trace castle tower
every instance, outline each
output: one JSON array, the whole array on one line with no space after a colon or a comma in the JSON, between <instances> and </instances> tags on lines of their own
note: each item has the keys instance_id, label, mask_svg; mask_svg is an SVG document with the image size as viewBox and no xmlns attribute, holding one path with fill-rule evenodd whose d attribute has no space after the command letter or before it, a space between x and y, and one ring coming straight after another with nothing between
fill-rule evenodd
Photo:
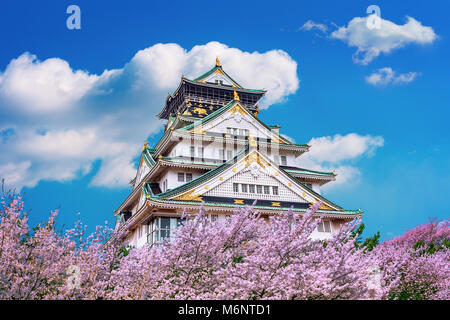
<instances>
[{"instance_id":1,"label":"castle tower","mask_svg":"<svg viewBox=\"0 0 450 320\"><path fill-rule=\"evenodd\" d=\"M269 216L292 208L296 213L304 214L313 203L323 202L317 213L322 217L322 222L312 236L321 239L329 238L344 223L362 215L361 210L346 210L320 195L320 187L337 178L333 172L320 172L297 167L295 159L310 149L309 145L292 143L280 135L278 126L267 125L258 118L259 109L258 102L267 91L244 88L227 74L217 58L213 68L196 79L190 80L183 76L176 91L168 95L159 118L167 120L163 136L153 149L146 143L143 147L136 176L131 182L132 191L119 208L116 231L122 228L126 220L131 226L126 242L138 247L148 243L154 246L169 236L177 226L184 209L188 212L197 213L203 201L207 213L214 219L222 219L232 214L237 206L251 205L256 200L256 208L263 215Z\"/></svg>"}]
</instances>

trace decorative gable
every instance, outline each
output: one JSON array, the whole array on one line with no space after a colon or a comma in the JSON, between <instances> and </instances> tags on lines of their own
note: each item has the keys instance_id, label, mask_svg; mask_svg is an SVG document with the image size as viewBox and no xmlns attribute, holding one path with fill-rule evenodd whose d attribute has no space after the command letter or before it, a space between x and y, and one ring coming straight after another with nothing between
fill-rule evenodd
<instances>
[{"instance_id":1,"label":"decorative gable","mask_svg":"<svg viewBox=\"0 0 450 320\"><path fill-rule=\"evenodd\" d=\"M214 84L232 86L237 87L232 79L223 73L219 67L218 69L208 76L201 81L203 82L212 83Z\"/></svg>"},{"instance_id":2,"label":"decorative gable","mask_svg":"<svg viewBox=\"0 0 450 320\"><path fill-rule=\"evenodd\" d=\"M209 197L219 195L231 198L236 197L250 199L261 199L282 201L289 202L314 203L318 201L324 202L320 209L337 210L342 210L342 209L327 201L311 190L298 182L265 157L255 149L246 154L244 153L232 159L220 167L203 175L184 186L185 190L180 192L173 191L174 195L168 195L165 199L177 200L202 201L204 197ZM255 192L242 192L242 184L255 186ZM270 187L271 192L265 195L264 186ZM233 183L239 184L240 189L236 190ZM257 186L261 186L262 193L258 193ZM273 193L273 187L277 187L277 192Z\"/></svg>"},{"instance_id":3,"label":"decorative gable","mask_svg":"<svg viewBox=\"0 0 450 320\"><path fill-rule=\"evenodd\" d=\"M194 125L194 126L190 131L193 133L201 133L210 132L226 134L229 133L227 128L232 128L246 130L250 136L257 137L264 139L269 139L273 142L286 144L289 143L282 138L275 132L271 130L259 121L245 108L237 101L235 100L227 110L220 115L212 119L205 119L205 121L200 121Z\"/></svg>"},{"instance_id":4,"label":"decorative gable","mask_svg":"<svg viewBox=\"0 0 450 320\"><path fill-rule=\"evenodd\" d=\"M279 179L273 175L267 173L260 165L255 162L249 166L215 187L203 194L205 196L213 196L217 197L226 195L228 197L252 199L258 199L275 201L298 202L308 203L308 201L291 190L288 186L281 183ZM274 194L274 189L276 190L276 194Z\"/></svg>"}]
</instances>

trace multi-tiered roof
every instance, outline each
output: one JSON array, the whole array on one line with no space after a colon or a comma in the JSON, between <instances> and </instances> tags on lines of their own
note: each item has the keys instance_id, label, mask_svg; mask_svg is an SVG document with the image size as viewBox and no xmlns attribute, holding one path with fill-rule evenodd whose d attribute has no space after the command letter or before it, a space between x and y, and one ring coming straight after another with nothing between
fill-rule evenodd
<instances>
[{"instance_id":1,"label":"multi-tiered roof","mask_svg":"<svg viewBox=\"0 0 450 320\"><path fill-rule=\"evenodd\" d=\"M131 183L133 190L118 210L126 219L134 223L143 223L151 218L154 213L161 211L163 215L171 211L179 213L184 209L197 210L202 204L215 212L232 212L235 207L252 204L257 198L256 207L261 213L271 214L291 208L295 211L304 212L315 202L323 203L318 212L324 217L348 220L361 215L361 210L346 210L327 199L314 190L312 185L321 186L336 179L336 173L310 170L292 165L276 163L269 155L278 154L290 154L295 158L310 150L309 144L294 144L279 134L279 126L268 126L258 118L258 103L266 91L243 88L225 72L217 58L215 67L193 81L183 77L176 91L168 96L164 107L159 116L167 121L163 136L153 149L147 143L143 146L138 173ZM271 181L285 189L285 194L291 196L278 199L261 194L249 195L230 191L230 184L235 181L238 174L250 176L250 180L258 180ZM238 151L231 157L226 159L201 155L173 155L172 151L184 141L202 146L215 145L232 146ZM196 170L200 173L191 180L166 190L161 185L162 178L171 170L181 171L184 170ZM226 121L251 125L259 134L224 131Z\"/></svg>"},{"instance_id":2,"label":"multi-tiered roof","mask_svg":"<svg viewBox=\"0 0 450 320\"><path fill-rule=\"evenodd\" d=\"M226 104L233 99L235 91L239 96L241 103L252 112L258 113L258 108L257 103L265 93L265 90L257 90L244 88L228 75L223 69L218 59L216 59L216 65L206 73L192 80L182 76L179 86L174 93L169 93L166 100L164 108L158 115L160 119L168 119L179 113L185 116L204 117L223 107Z\"/></svg>"}]
</instances>

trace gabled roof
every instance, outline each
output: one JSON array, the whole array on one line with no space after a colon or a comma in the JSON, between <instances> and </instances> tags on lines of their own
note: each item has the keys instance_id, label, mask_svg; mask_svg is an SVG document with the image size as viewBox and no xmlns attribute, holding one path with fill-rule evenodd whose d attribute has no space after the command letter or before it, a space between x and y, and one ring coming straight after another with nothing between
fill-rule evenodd
<instances>
[{"instance_id":1,"label":"gabled roof","mask_svg":"<svg viewBox=\"0 0 450 320\"><path fill-rule=\"evenodd\" d=\"M244 106L236 100L231 100L228 104L203 118L201 118L194 122L182 128L178 129L178 131L188 131L193 129L198 126L202 126L211 121L215 119L236 105L239 105L240 108L251 117L273 134L275 134L280 141L285 144L298 145L294 144L280 135L280 134L275 132L268 126L258 118ZM304 144L298 146L308 146Z\"/></svg>"},{"instance_id":2,"label":"gabled roof","mask_svg":"<svg viewBox=\"0 0 450 320\"><path fill-rule=\"evenodd\" d=\"M169 200L173 201L180 200L190 200L201 199L201 195L191 195L195 188L213 179L218 175L243 160L246 161L250 161L257 158L256 162L263 161L273 168L278 168L277 172L284 173L289 180L301 187L299 188L307 193L302 193L302 198L308 194L310 199L311 197L312 202L319 201L323 202L323 209L338 211L345 211L344 209L325 198L285 171L255 149L250 149L249 145L248 145L234 157L223 164L186 183L162 193L155 195L149 192L144 185L142 190L146 193L147 197L156 200Z\"/></svg>"},{"instance_id":3,"label":"gabled roof","mask_svg":"<svg viewBox=\"0 0 450 320\"><path fill-rule=\"evenodd\" d=\"M193 81L198 82L200 82L206 78L210 75L214 73L218 73L223 75L231 81L234 85L235 86L239 88L244 88L240 85L226 73L223 69L221 65L216 63L216 65L212 68L200 76L194 79L193 80Z\"/></svg>"},{"instance_id":4,"label":"gabled roof","mask_svg":"<svg viewBox=\"0 0 450 320\"><path fill-rule=\"evenodd\" d=\"M144 160L151 169L156 163L152 156L152 155L155 151L155 149L146 147L144 147L142 152L142 156Z\"/></svg>"}]
</instances>

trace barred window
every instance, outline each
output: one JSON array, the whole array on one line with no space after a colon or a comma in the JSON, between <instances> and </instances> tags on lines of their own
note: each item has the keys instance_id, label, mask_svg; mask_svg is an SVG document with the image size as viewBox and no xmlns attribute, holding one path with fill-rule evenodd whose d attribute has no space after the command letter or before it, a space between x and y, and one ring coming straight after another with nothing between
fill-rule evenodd
<instances>
[{"instance_id":1,"label":"barred window","mask_svg":"<svg viewBox=\"0 0 450 320\"><path fill-rule=\"evenodd\" d=\"M274 155L274 160L275 164L277 164L278 166L279 162L279 156L278 155Z\"/></svg>"},{"instance_id":2,"label":"barred window","mask_svg":"<svg viewBox=\"0 0 450 320\"><path fill-rule=\"evenodd\" d=\"M179 171L178 176L178 182L184 182L185 181L184 178L184 173L180 173Z\"/></svg>"},{"instance_id":3,"label":"barred window","mask_svg":"<svg viewBox=\"0 0 450 320\"><path fill-rule=\"evenodd\" d=\"M251 193L255 193L255 185L251 185L253 184L249 185L249 192Z\"/></svg>"},{"instance_id":4,"label":"barred window","mask_svg":"<svg viewBox=\"0 0 450 320\"><path fill-rule=\"evenodd\" d=\"M270 194L270 187L268 186L264 186L264 194Z\"/></svg>"},{"instance_id":5,"label":"barred window","mask_svg":"<svg viewBox=\"0 0 450 320\"><path fill-rule=\"evenodd\" d=\"M158 245L162 243L163 239L167 238L171 240L173 239L172 231L176 229L182 221L178 218L158 217L151 221L148 227L147 242L151 245Z\"/></svg>"},{"instance_id":6,"label":"barred window","mask_svg":"<svg viewBox=\"0 0 450 320\"><path fill-rule=\"evenodd\" d=\"M260 185L255 186L257 187L257 192L258 194L262 194L262 186Z\"/></svg>"},{"instance_id":7,"label":"barred window","mask_svg":"<svg viewBox=\"0 0 450 320\"><path fill-rule=\"evenodd\" d=\"M321 221L318 226L317 229L318 227L318 232L324 232L329 233L331 232L330 221Z\"/></svg>"},{"instance_id":8,"label":"barred window","mask_svg":"<svg viewBox=\"0 0 450 320\"><path fill-rule=\"evenodd\" d=\"M233 183L233 192L239 192L239 184L237 183Z\"/></svg>"},{"instance_id":9,"label":"barred window","mask_svg":"<svg viewBox=\"0 0 450 320\"><path fill-rule=\"evenodd\" d=\"M246 184L242 184L241 187L243 193L247 193L248 191L248 185Z\"/></svg>"},{"instance_id":10,"label":"barred window","mask_svg":"<svg viewBox=\"0 0 450 320\"><path fill-rule=\"evenodd\" d=\"M281 164L283 165L287 165L287 160L286 156L281 156Z\"/></svg>"},{"instance_id":11,"label":"barred window","mask_svg":"<svg viewBox=\"0 0 450 320\"><path fill-rule=\"evenodd\" d=\"M186 173L186 182L187 182L191 181L193 177L192 174L193 173Z\"/></svg>"},{"instance_id":12,"label":"barred window","mask_svg":"<svg viewBox=\"0 0 450 320\"><path fill-rule=\"evenodd\" d=\"M273 195L278 195L278 187L277 186L273 186L272 188L273 192Z\"/></svg>"}]
</instances>

